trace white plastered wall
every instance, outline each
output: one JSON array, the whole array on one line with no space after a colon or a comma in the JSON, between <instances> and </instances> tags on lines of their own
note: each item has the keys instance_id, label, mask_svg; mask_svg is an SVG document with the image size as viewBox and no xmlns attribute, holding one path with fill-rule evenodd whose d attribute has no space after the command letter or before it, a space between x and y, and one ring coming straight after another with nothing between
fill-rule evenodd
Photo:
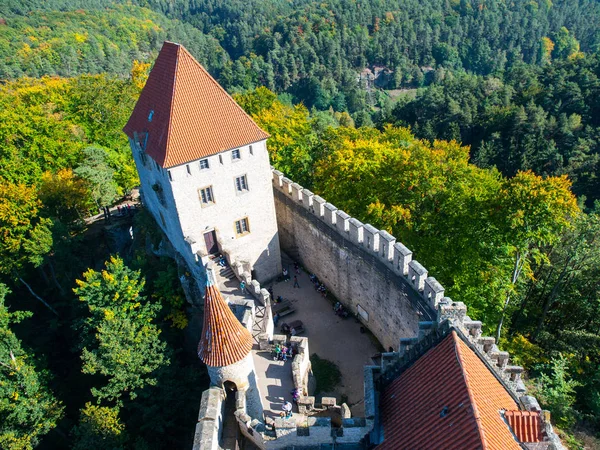
<instances>
[{"instance_id":1,"label":"white plastered wall","mask_svg":"<svg viewBox=\"0 0 600 450\"><path fill-rule=\"evenodd\" d=\"M191 244L194 250L206 254L205 234L211 230L215 231L220 248L228 251L233 258L254 270L254 278L261 282L271 279L278 275L281 267L277 226L271 180L272 176L265 140L252 144L252 153L249 146L239 147L241 158L233 161L231 150L207 157L209 164L209 169L201 169L199 160L169 169L171 178L170 184L175 201L178 218L184 239ZM199 190L211 185L215 203L208 206L203 207L200 197ZM235 221L248 218L250 232L241 236L236 233ZM240 193L236 190L235 178L246 174L248 191Z\"/></svg>"}]
</instances>

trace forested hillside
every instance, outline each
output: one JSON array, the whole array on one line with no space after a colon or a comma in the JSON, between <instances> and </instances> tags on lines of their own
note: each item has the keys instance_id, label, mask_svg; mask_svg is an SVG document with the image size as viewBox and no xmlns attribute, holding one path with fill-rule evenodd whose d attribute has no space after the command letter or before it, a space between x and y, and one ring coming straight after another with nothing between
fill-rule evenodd
<instances>
[{"instance_id":1,"label":"forested hillside","mask_svg":"<svg viewBox=\"0 0 600 450\"><path fill-rule=\"evenodd\" d=\"M166 19L163 15L141 8L130 6L115 6L114 9L79 9L72 11L41 11L38 7L24 15L13 15L5 16L6 23L0 29L0 79L11 79L23 76L36 77L46 75L74 76L80 74L108 73L124 76L128 74L133 60L150 60L165 40L183 42L203 63L210 70L220 69L228 57L215 39L200 32L190 25Z\"/></svg>"},{"instance_id":2,"label":"forested hillside","mask_svg":"<svg viewBox=\"0 0 600 450\"><path fill-rule=\"evenodd\" d=\"M159 238L152 220L141 211L134 220L138 233L131 247L120 256L110 255L97 227L82 220L120 198L139 182L122 128L133 107L152 62L165 39L183 43L271 136L268 148L273 165L344 210L398 236L445 286L450 297L468 303L469 311L530 371L530 386L553 415L571 448L594 447L600 428L600 218L600 64L600 3L592 0L565 1L307 0L194 1L17 0L0 4L0 340L0 448L181 448L189 445L206 376L196 357L182 351L188 319L176 265L146 252ZM373 83L358 75L362 70L377 66L385 76ZM115 361L125 358L130 369L124 372ZM123 299L118 305L106 302L107 297Z\"/></svg>"},{"instance_id":3,"label":"forested hillside","mask_svg":"<svg viewBox=\"0 0 600 450\"><path fill-rule=\"evenodd\" d=\"M427 88L418 91L415 100L399 103L391 114L381 120L403 125L410 125L418 136L427 139L455 139L472 147L471 159L481 167L496 167L503 173L511 176L520 170L531 170L542 175L570 175L576 195L585 195L590 207L600 196L600 60L597 55L565 59L542 67L519 64L507 70L502 78L464 74L442 73L439 80Z\"/></svg>"}]
</instances>

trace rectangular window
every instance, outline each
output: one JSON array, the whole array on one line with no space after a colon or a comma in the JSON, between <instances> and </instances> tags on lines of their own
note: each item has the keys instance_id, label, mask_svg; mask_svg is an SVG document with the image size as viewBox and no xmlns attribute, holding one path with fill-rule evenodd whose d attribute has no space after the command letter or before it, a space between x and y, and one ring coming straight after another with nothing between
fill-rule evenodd
<instances>
[{"instance_id":1,"label":"rectangular window","mask_svg":"<svg viewBox=\"0 0 600 450\"><path fill-rule=\"evenodd\" d=\"M247 217L239 220L235 222L235 227L237 235L244 235L249 233L250 232L248 219Z\"/></svg>"},{"instance_id":2,"label":"rectangular window","mask_svg":"<svg viewBox=\"0 0 600 450\"><path fill-rule=\"evenodd\" d=\"M219 154L219 160L220 164L223 164L223 159L221 154Z\"/></svg>"},{"instance_id":3,"label":"rectangular window","mask_svg":"<svg viewBox=\"0 0 600 450\"><path fill-rule=\"evenodd\" d=\"M172 182L173 180L172 175L170 170L167 170L169 180Z\"/></svg>"},{"instance_id":4,"label":"rectangular window","mask_svg":"<svg viewBox=\"0 0 600 450\"><path fill-rule=\"evenodd\" d=\"M202 159L204 160L200 160L199 165L200 163L200 169L209 169L209 163L208 159Z\"/></svg>"},{"instance_id":5,"label":"rectangular window","mask_svg":"<svg viewBox=\"0 0 600 450\"><path fill-rule=\"evenodd\" d=\"M188 165L187 163L186 168L188 175L191 175L191 169L189 163Z\"/></svg>"},{"instance_id":6,"label":"rectangular window","mask_svg":"<svg viewBox=\"0 0 600 450\"><path fill-rule=\"evenodd\" d=\"M236 149L232 151L232 160L237 160L241 159L240 149Z\"/></svg>"},{"instance_id":7,"label":"rectangular window","mask_svg":"<svg viewBox=\"0 0 600 450\"><path fill-rule=\"evenodd\" d=\"M239 193L248 191L248 187L246 174L242 176L238 177L235 178L235 183L236 191Z\"/></svg>"},{"instance_id":8,"label":"rectangular window","mask_svg":"<svg viewBox=\"0 0 600 450\"><path fill-rule=\"evenodd\" d=\"M199 189L199 195L201 202L202 206L208 206L214 203L214 198L212 189L212 185L207 187Z\"/></svg>"},{"instance_id":9,"label":"rectangular window","mask_svg":"<svg viewBox=\"0 0 600 450\"><path fill-rule=\"evenodd\" d=\"M253 154L253 147L251 144L249 147L249 152L252 156Z\"/></svg>"}]
</instances>

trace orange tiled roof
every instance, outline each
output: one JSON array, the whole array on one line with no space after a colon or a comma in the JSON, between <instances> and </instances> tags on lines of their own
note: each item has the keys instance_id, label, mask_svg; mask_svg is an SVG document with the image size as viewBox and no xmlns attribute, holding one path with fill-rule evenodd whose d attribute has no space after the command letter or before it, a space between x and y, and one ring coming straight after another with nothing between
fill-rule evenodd
<instances>
[{"instance_id":1,"label":"orange tiled roof","mask_svg":"<svg viewBox=\"0 0 600 450\"><path fill-rule=\"evenodd\" d=\"M123 130L133 140L135 131L139 134L148 133L146 153L164 168L176 166L224 151L266 139L270 136L257 126L254 122L182 45L165 41L129 120Z\"/></svg>"},{"instance_id":2,"label":"orange tiled roof","mask_svg":"<svg viewBox=\"0 0 600 450\"><path fill-rule=\"evenodd\" d=\"M240 323L222 297L220 291L214 283L212 269L207 269L207 282L204 306L204 319L202 333L198 348L198 355L203 362L209 366L218 367L230 365L241 360L249 354L252 348L252 337L250 332Z\"/></svg>"},{"instance_id":3,"label":"orange tiled roof","mask_svg":"<svg viewBox=\"0 0 600 450\"><path fill-rule=\"evenodd\" d=\"M513 430L514 433L521 442L529 442L527 443L541 442L543 439L541 417L539 412L529 411L505 411L504 416Z\"/></svg>"},{"instance_id":4,"label":"orange tiled roof","mask_svg":"<svg viewBox=\"0 0 600 450\"><path fill-rule=\"evenodd\" d=\"M386 388L382 394L380 408L383 427L383 441L376 450L423 449L472 449L517 450L521 448L501 415L500 410L518 410L517 403L476 354L453 331L447 337L421 357Z\"/></svg>"}]
</instances>

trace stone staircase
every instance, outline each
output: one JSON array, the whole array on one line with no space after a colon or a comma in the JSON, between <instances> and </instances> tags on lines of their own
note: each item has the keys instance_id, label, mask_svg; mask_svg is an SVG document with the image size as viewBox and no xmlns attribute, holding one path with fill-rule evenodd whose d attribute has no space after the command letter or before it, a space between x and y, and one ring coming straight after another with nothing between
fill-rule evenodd
<instances>
[{"instance_id":1,"label":"stone staircase","mask_svg":"<svg viewBox=\"0 0 600 450\"><path fill-rule=\"evenodd\" d=\"M238 286L235 293L232 292L222 291L225 298L232 296L239 297L244 297L255 302L255 319L253 325L252 335L255 343L258 344L258 336L263 333L263 330L266 312L265 305L261 304L251 296L248 292L242 293ZM232 268L229 266L219 268L218 276L221 280L220 286L222 286L226 283L231 286L239 283L234 273Z\"/></svg>"},{"instance_id":2,"label":"stone staircase","mask_svg":"<svg viewBox=\"0 0 600 450\"><path fill-rule=\"evenodd\" d=\"M230 266L225 266L227 267L220 267L219 274L220 277L231 280L235 279L235 276L233 270Z\"/></svg>"}]
</instances>

